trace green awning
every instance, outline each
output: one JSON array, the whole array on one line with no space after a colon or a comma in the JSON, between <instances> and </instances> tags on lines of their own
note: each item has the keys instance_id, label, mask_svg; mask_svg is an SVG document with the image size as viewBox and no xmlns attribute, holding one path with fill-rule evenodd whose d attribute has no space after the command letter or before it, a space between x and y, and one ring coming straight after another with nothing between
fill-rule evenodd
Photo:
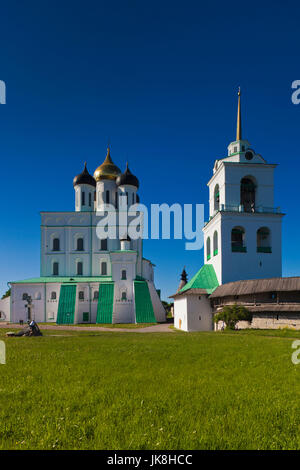
<instances>
[{"instance_id":1,"label":"green awning","mask_svg":"<svg viewBox=\"0 0 300 470\"><path fill-rule=\"evenodd\" d=\"M56 324L74 324L74 318L76 298L76 285L61 285L60 292L58 310Z\"/></svg>"},{"instance_id":2,"label":"green awning","mask_svg":"<svg viewBox=\"0 0 300 470\"><path fill-rule=\"evenodd\" d=\"M97 312L97 316L96 323L112 324L113 311L114 293L114 282L107 282L99 284L99 292Z\"/></svg>"},{"instance_id":3,"label":"green awning","mask_svg":"<svg viewBox=\"0 0 300 470\"><path fill-rule=\"evenodd\" d=\"M136 323L156 323L156 319L154 313L150 294L148 284L146 281L134 281L135 304L136 318Z\"/></svg>"}]
</instances>

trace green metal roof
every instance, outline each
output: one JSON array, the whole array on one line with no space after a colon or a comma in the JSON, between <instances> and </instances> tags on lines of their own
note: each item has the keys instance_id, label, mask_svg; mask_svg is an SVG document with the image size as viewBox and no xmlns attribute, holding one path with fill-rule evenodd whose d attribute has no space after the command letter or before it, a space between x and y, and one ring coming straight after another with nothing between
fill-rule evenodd
<instances>
[{"instance_id":1,"label":"green metal roof","mask_svg":"<svg viewBox=\"0 0 300 470\"><path fill-rule=\"evenodd\" d=\"M195 275L178 293L182 293L190 289L205 289L208 294L211 294L219 285L216 274L214 268L211 264L204 264L202 267Z\"/></svg>"},{"instance_id":2,"label":"green metal roof","mask_svg":"<svg viewBox=\"0 0 300 470\"><path fill-rule=\"evenodd\" d=\"M51 277L41 277L33 278L17 281L12 281L9 283L66 283L75 283L82 282L80 283L95 282L101 282L112 281L112 277L110 276L101 276L89 277L79 276L67 277L53 276Z\"/></svg>"},{"instance_id":3,"label":"green metal roof","mask_svg":"<svg viewBox=\"0 0 300 470\"><path fill-rule=\"evenodd\" d=\"M99 285L99 293L97 310L97 314L96 323L99 324L104 323L108 324L112 324L113 313L114 293L114 282L107 282Z\"/></svg>"},{"instance_id":4,"label":"green metal roof","mask_svg":"<svg viewBox=\"0 0 300 470\"><path fill-rule=\"evenodd\" d=\"M135 306L136 316L136 323L156 323L156 319L154 313L151 297L147 281L134 281Z\"/></svg>"}]
</instances>

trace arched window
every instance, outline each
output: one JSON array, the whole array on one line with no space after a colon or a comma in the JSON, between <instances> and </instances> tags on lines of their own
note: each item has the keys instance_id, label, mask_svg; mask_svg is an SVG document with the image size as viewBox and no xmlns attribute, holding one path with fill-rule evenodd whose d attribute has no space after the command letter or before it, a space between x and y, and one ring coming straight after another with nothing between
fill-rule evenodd
<instances>
[{"instance_id":1,"label":"arched window","mask_svg":"<svg viewBox=\"0 0 300 470\"><path fill-rule=\"evenodd\" d=\"M219 186L218 183L215 187L214 192L214 211L218 211L219 209Z\"/></svg>"},{"instance_id":2,"label":"arched window","mask_svg":"<svg viewBox=\"0 0 300 470\"><path fill-rule=\"evenodd\" d=\"M127 279L126 270L122 270L121 274L121 278L122 280L126 280Z\"/></svg>"},{"instance_id":3,"label":"arched window","mask_svg":"<svg viewBox=\"0 0 300 470\"><path fill-rule=\"evenodd\" d=\"M77 275L82 275L83 273L83 263L80 261L78 261L77 264Z\"/></svg>"},{"instance_id":4,"label":"arched window","mask_svg":"<svg viewBox=\"0 0 300 470\"><path fill-rule=\"evenodd\" d=\"M252 178L250 177L246 177L241 180L240 195L240 203L243 207L245 212L255 212L255 193L256 187L254 182Z\"/></svg>"},{"instance_id":5,"label":"arched window","mask_svg":"<svg viewBox=\"0 0 300 470\"><path fill-rule=\"evenodd\" d=\"M110 195L109 190L106 190L106 203L109 204L110 202Z\"/></svg>"},{"instance_id":6,"label":"arched window","mask_svg":"<svg viewBox=\"0 0 300 470\"><path fill-rule=\"evenodd\" d=\"M22 296L22 300L25 300L26 301L28 297L28 293L23 293Z\"/></svg>"},{"instance_id":7,"label":"arched window","mask_svg":"<svg viewBox=\"0 0 300 470\"><path fill-rule=\"evenodd\" d=\"M257 230L257 252L264 253L270 253L272 252L271 241L271 233L268 227L262 227Z\"/></svg>"},{"instance_id":8,"label":"arched window","mask_svg":"<svg viewBox=\"0 0 300 470\"><path fill-rule=\"evenodd\" d=\"M54 238L53 241L52 251L60 251L60 242L59 238Z\"/></svg>"},{"instance_id":9,"label":"arched window","mask_svg":"<svg viewBox=\"0 0 300 470\"><path fill-rule=\"evenodd\" d=\"M135 195L136 194L132 193L132 204L136 203L135 202Z\"/></svg>"},{"instance_id":10,"label":"arched window","mask_svg":"<svg viewBox=\"0 0 300 470\"><path fill-rule=\"evenodd\" d=\"M104 251L107 251L107 239L102 239L100 243L100 249Z\"/></svg>"},{"instance_id":11,"label":"arched window","mask_svg":"<svg viewBox=\"0 0 300 470\"><path fill-rule=\"evenodd\" d=\"M55 275L59 275L59 263L57 262L53 262L52 274Z\"/></svg>"},{"instance_id":12,"label":"arched window","mask_svg":"<svg viewBox=\"0 0 300 470\"><path fill-rule=\"evenodd\" d=\"M245 231L243 227L234 227L231 232L231 244L232 252L246 252L245 239Z\"/></svg>"},{"instance_id":13,"label":"arched window","mask_svg":"<svg viewBox=\"0 0 300 470\"><path fill-rule=\"evenodd\" d=\"M82 238L78 238L77 241L77 251L83 251L84 249L84 239Z\"/></svg>"},{"instance_id":14,"label":"arched window","mask_svg":"<svg viewBox=\"0 0 300 470\"><path fill-rule=\"evenodd\" d=\"M107 263L105 262L101 262L101 275L107 275Z\"/></svg>"},{"instance_id":15,"label":"arched window","mask_svg":"<svg viewBox=\"0 0 300 470\"><path fill-rule=\"evenodd\" d=\"M53 291L51 293L51 300L56 300L57 296L56 298L56 293L57 292Z\"/></svg>"},{"instance_id":16,"label":"arched window","mask_svg":"<svg viewBox=\"0 0 300 470\"><path fill-rule=\"evenodd\" d=\"M84 291L79 291L78 295L78 299L81 301L85 300L84 299Z\"/></svg>"},{"instance_id":17,"label":"arched window","mask_svg":"<svg viewBox=\"0 0 300 470\"><path fill-rule=\"evenodd\" d=\"M211 257L211 250L210 241L210 237L208 237L206 243L206 251L207 259L208 261Z\"/></svg>"},{"instance_id":18,"label":"arched window","mask_svg":"<svg viewBox=\"0 0 300 470\"><path fill-rule=\"evenodd\" d=\"M217 231L215 231L213 237L213 254L215 257L218 253L218 235Z\"/></svg>"},{"instance_id":19,"label":"arched window","mask_svg":"<svg viewBox=\"0 0 300 470\"><path fill-rule=\"evenodd\" d=\"M92 200L92 196L90 192L89 194L89 206L91 206Z\"/></svg>"},{"instance_id":20,"label":"arched window","mask_svg":"<svg viewBox=\"0 0 300 470\"><path fill-rule=\"evenodd\" d=\"M86 205L85 204L85 193L83 190L81 194L81 198L82 206Z\"/></svg>"},{"instance_id":21,"label":"arched window","mask_svg":"<svg viewBox=\"0 0 300 470\"><path fill-rule=\"evenodd\" d=\"M121 296L121 300L123 301L127 300L127 296L126 291L123 291Z\"/></svg>"},{"instance_id":22,"label":"arched window","mask_svg":"<svg viewBox=\"0 0 300 470\"><path fill-rule=\"evenodd\" d=\"M93 300L98 300L99 298L99 291L97 290L98 291L94 291Z\"/></svg>"}]
</instances>

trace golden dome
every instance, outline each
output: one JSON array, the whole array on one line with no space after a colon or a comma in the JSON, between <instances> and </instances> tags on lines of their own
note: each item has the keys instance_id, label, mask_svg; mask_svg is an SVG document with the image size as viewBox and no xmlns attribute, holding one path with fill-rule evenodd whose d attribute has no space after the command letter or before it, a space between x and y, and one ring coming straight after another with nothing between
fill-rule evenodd
<instances>
[{"instance_id":1,"label":"golden dome","mask_svg":"<svg viewBox=\"0 0 300 470\"><path fill-rule=\"evenodd\" d=\"M103 163L96 169L94 173L94 177L97 182L101 180L106 179L114 180L118 177L117 176L121 174L121 171L113 162L110 155L110 149L108 146L106 158Z\"/></svg>"}]
</instances>

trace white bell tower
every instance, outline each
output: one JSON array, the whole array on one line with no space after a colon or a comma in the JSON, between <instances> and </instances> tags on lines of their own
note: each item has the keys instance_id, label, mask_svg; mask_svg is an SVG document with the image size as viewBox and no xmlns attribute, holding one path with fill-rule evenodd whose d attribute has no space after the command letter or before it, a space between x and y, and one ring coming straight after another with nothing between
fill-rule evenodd
<instances>
[{"instance_id":1,"label":"white bell tower","mask_svg":"<svg viewBox=\"0 0 300 470\"><path fill-rule=\"evenodd\" d=\"M213 175L208 183L209 191L209 220L203 228L204 236L204 263L213 265L220 284L239 280L281 277L282 273L281 244L281 222L283 215L278 207L274 207L274 170L277 165L268 163L250 147L250 143L242 138L241 113L241 94L239 89L238 96L238 107L236 140L228 145L228 156L216 161L213 170Z\"/></svg>"}]
</instances>

